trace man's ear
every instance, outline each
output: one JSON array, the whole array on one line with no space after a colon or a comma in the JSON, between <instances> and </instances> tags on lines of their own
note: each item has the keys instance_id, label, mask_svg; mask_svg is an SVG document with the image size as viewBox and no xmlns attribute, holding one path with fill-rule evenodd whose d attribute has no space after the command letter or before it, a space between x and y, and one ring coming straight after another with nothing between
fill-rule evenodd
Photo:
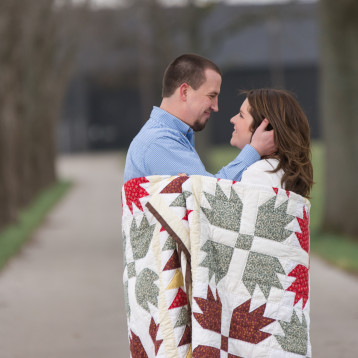
<instances>
[{"instance_id":1,"label":"man's ear","mask_svg":"<svg viewBox=\"0 0 358 358\"><path fill-rule=\"evenodd\" d=\"M179 88L180 99L185 102L187 101L187 97L189 88L189 85L187 83L183 83Z\"/></svg>"}]
</instances>

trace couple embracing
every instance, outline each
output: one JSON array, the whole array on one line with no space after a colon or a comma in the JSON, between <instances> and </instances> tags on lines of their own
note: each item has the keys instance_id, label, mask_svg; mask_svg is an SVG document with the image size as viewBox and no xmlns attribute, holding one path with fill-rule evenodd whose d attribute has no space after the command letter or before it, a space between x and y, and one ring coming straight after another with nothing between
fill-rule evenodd
<instances>
[{"instance_id":1,"label":"couple embracing","mask_svg":"<svg viewBox=\"0 0 358 358\"><path fill-rule=\"evenodd\" d=\"M220 70L212 61L194 54L184 54L173 61L166 69L163 80L161 106L153 108L149 119L133 140L127 153L122 194L123 204L122 223L125 263L123 277L131 357L216 358L224 357L251 358L275 357L280 358L311 357L309 329L309 196L313 181L309 126L306 116L296 100L288 91L273 89L255 89L242 92L247 96L237 114L230 119L234 128L230 143L241 150L237 157L214 175L207 172L195 149L194 132L203 130L212 112L218 111L218 100L222 79Z\"/></svg>"},{"instance_id":2,"label":"couple embracing","mask_svg":"<svg viewBox=\"0 0 358 358\"><path fill-rule=\"evenodd\" d=\"M313 182L313 171L311 162L310 131L306 116L296 100L288 91L273 89L257 89L245 91L246 99L242 104L239 113L230 119L234 129L230 143L242 150L238 156L214 175L207 172L195 149L194 140L194 132L204 129L212 111L218 112L218 100L222 79L221 72L217 65L208 59L195 54L183 54L170 63L163 76L162 97L161 107L154 107L149 119L131 143L127 155L124 176L125 182L131 179L152 175L175 175L179 174L213 176L220 178L256 184L269 185L292 191L308 198Z\"/></svg>"}]
</instances>

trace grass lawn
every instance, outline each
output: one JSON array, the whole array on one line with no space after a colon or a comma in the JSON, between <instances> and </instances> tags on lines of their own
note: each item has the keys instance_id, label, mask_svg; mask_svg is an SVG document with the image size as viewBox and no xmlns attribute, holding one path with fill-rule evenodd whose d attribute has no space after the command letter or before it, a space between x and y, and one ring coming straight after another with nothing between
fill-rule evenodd
<instances>
[{"instance_id":1,"label":"grass lawn","mask_svg":"<svg viewBox=\"0 0 358 358\"><path fill-rule=\"evenodd\" d=\"M9 258L13 256L20 248L31 236L36 228L40 225L48 213L53 207L63 196L71 186L70 182L64 181L60 181L41 193L31 204L31 205L20 213L19 218L17 223L9 226L0 233L0 269L5 265Z\"/></svg>"},{"instance_id":2,"label":"grass lawn","mask_svg":"<svg viewBox=\"0 0 358 358\"><path fill-rule=\"evenodd\" d=\"M314 169L314 178L315 184L312 191L311 196L310 229L311 237L311 244L310 249L312 253L322 258L326 261L345 270L358 275L358 240L355 241L351 238L341 235L326 233L322 233L320 230L323 214L324 202L324 149L322 144L318 142L314 142L312 148L312 158ZM209 171L215 173L224 165L228 163L235 158L238 153L237 149L230 146L216 146L211 149L210 156Z\"/></svg>"}]
</instances>

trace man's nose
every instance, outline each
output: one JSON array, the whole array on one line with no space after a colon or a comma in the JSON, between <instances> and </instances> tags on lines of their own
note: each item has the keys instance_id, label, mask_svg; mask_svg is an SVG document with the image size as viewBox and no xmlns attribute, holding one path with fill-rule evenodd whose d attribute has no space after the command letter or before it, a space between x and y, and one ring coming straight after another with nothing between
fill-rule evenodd
<instances>
[{"instance_id":1,"label":"man's nose","mask_svg":"<svg viewBox=\"0 0 358 358\"><path fill-rule=\"evenodd\" d=\"M213 110L211 111L218 112L219 108L218 107L218 100L216 97L213 101L211 108Z\"/></svg>"}]
</instances>

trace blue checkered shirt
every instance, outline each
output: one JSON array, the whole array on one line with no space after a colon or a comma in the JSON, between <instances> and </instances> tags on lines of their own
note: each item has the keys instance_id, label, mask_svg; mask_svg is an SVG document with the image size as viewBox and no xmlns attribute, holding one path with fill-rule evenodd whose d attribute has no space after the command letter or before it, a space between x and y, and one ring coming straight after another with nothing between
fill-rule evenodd
<instances>
[{"instance_id":1,"label":"blue checkered shirt","mask_svg":"<svg viewBox=\"0 0 358 358\"><path fill-rule=\"evenodd\" d=\"M195 149L194 142L194 132L189 126L174 116L163 110L158 107L153 107L150 117L131 143L127 154L124 175L124 182L134 178L152 175L176 175L180 173L185 173L189 175L201 175L234 180L239 181L244 171L252 164L259 160L260 156L252 146L246 145L237 157L231 162L214 175L207 172Z\"/></svg>"}]
</instances>

